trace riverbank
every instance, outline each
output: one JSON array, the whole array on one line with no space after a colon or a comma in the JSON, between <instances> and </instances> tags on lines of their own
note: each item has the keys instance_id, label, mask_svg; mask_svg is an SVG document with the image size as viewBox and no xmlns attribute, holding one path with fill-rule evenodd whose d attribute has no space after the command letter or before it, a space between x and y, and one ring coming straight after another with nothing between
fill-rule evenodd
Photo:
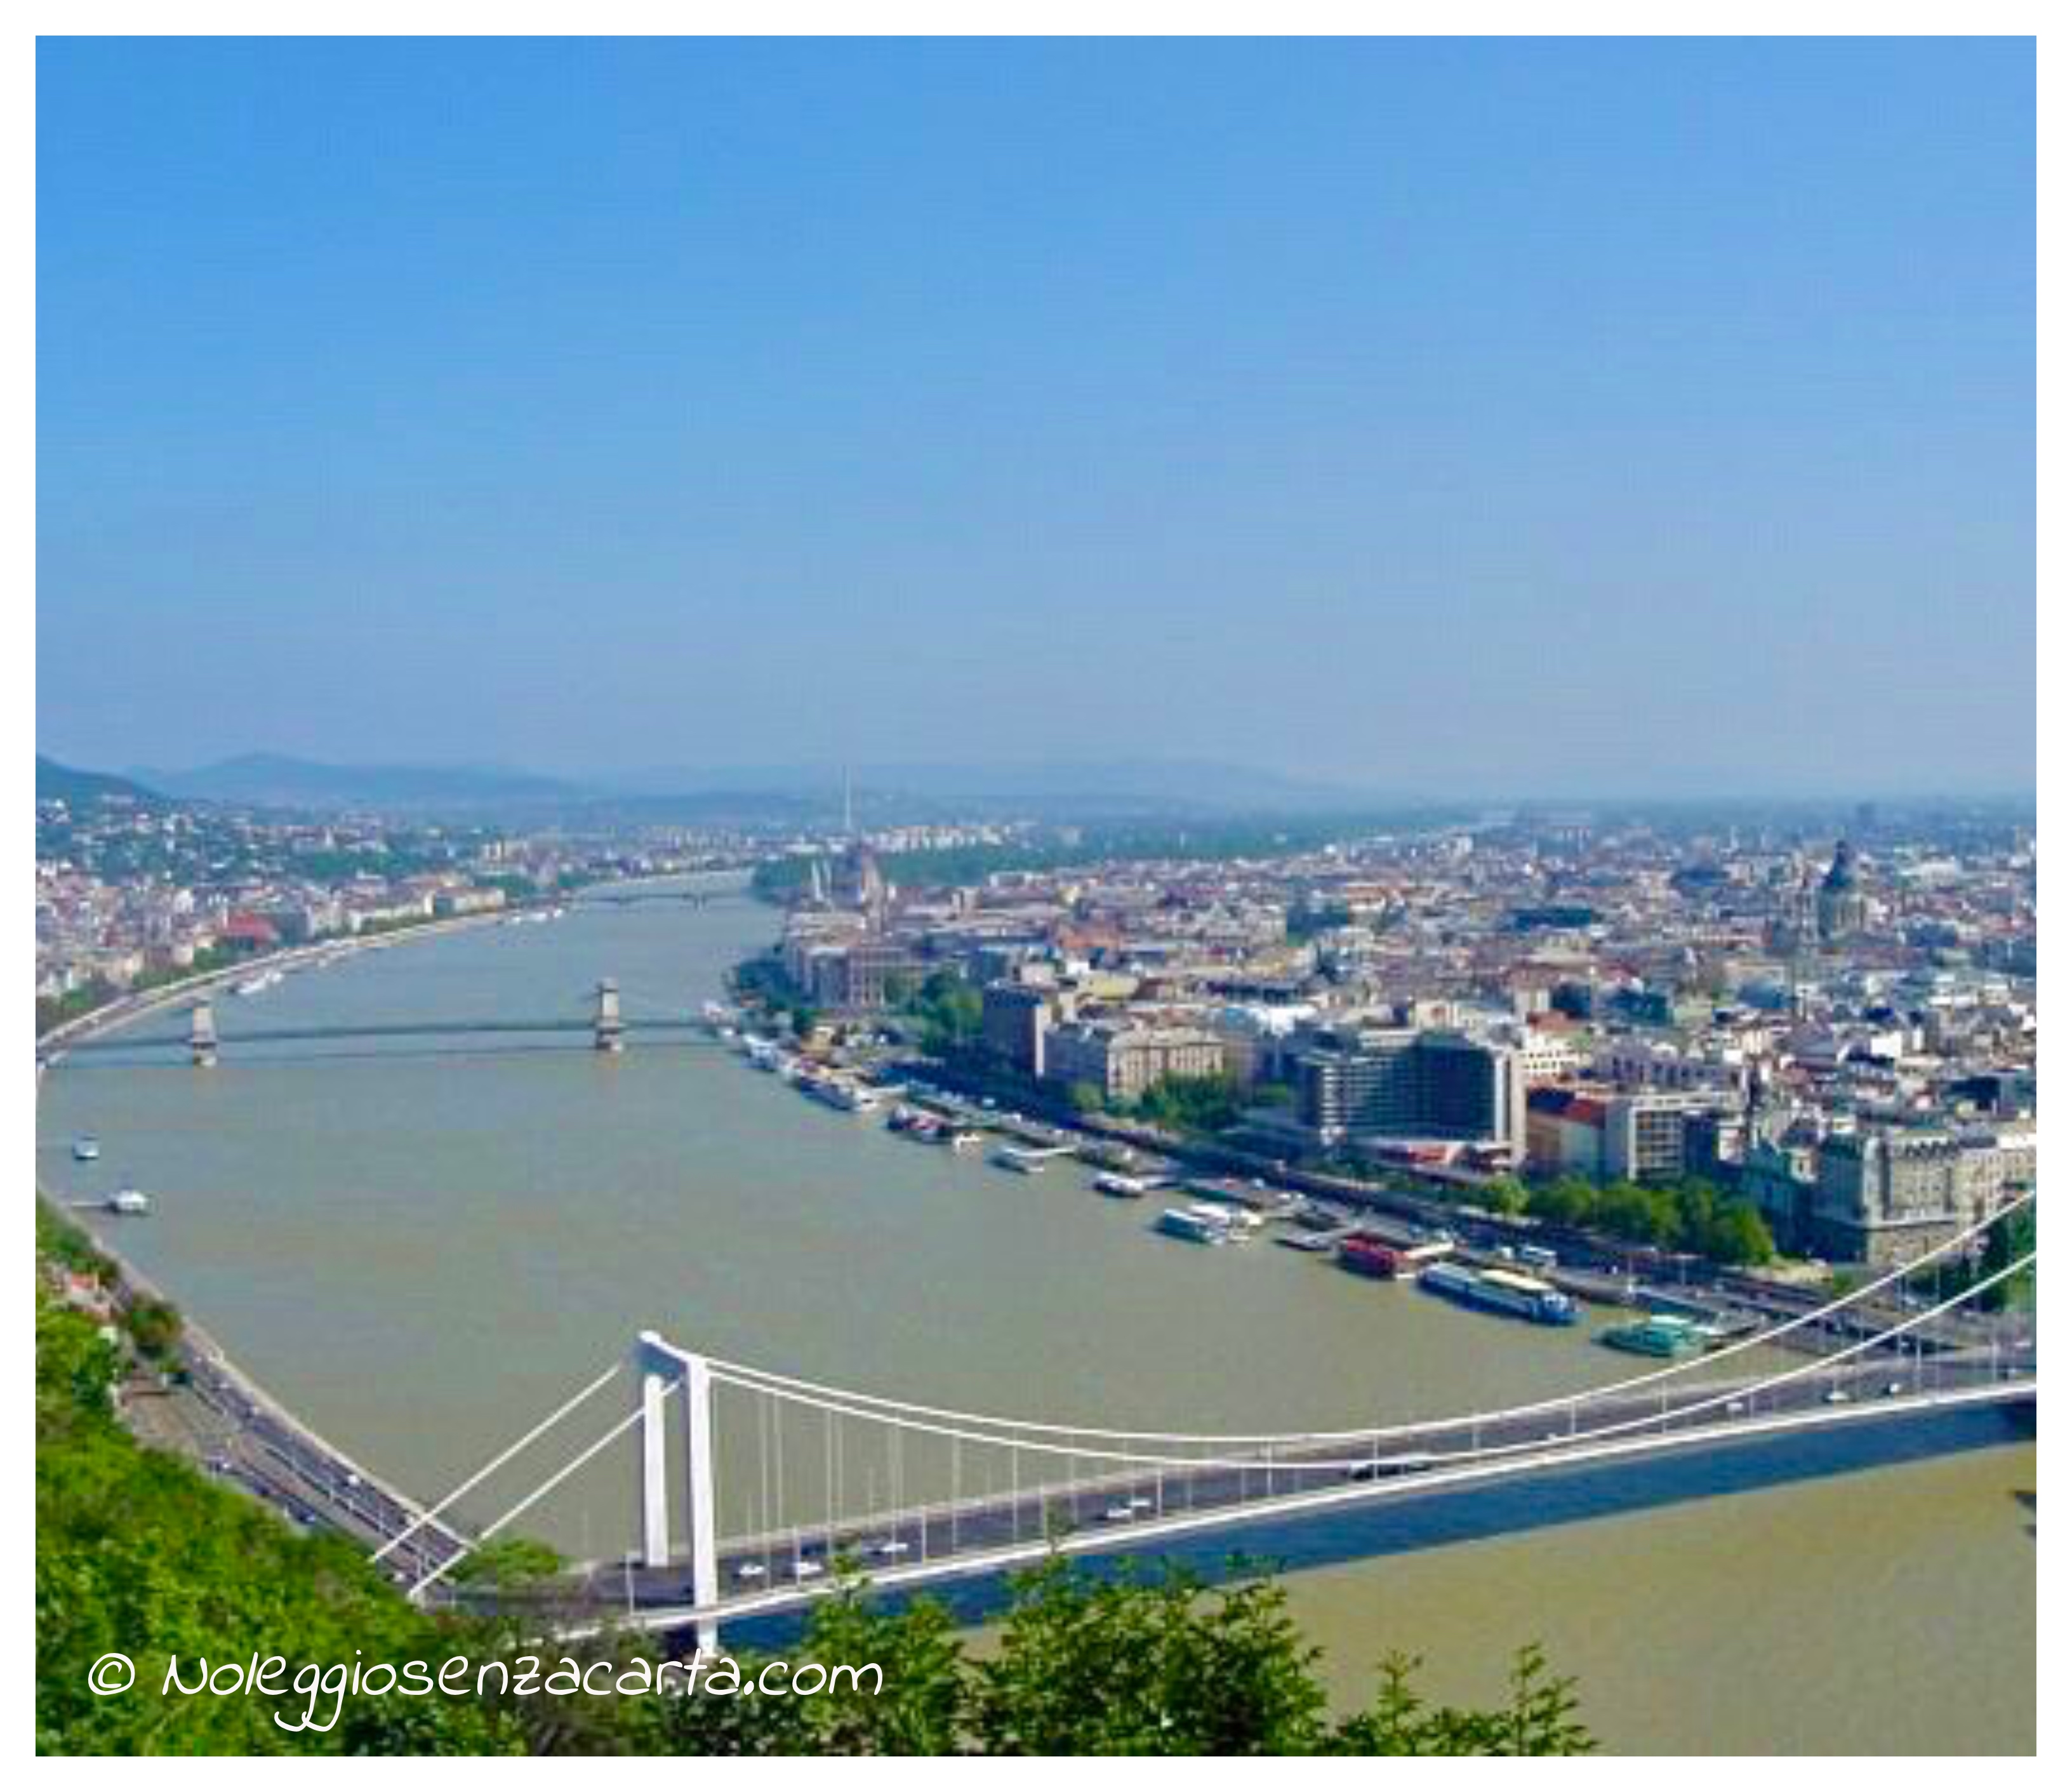
<instances>
[{"instance_id":1,"label":"riverbank","mask_svg":"<svg viewBox=\"0 0 2072 1792\"><path fill-rule=\"evenodd\" d=\"M1496 1211L1477 1201L1494 1178L1440 1165L1406 1166L1380 1181L1322 1169L1212 1136L1180 1132L1142 1120L1080 1108L1055 1087L977 1062L920 1054L905 1056L868 1047L832 1053L832 1062L899 1086L927 1087L1082 1143L1088 1152L1140 1153L1167 1161L1189 1173L1254 1182L1350 1210L1355 1216L1394 1221L1416 1233L1450 1232L1475 1247L1498 1254L1552 1250L1560 1261L1542 1272L1574 1297L1636 1306L1703 1291L1782 1317L1805 1311L1826 1294L1825 1280L1802 1275L1732 1269L1688 1253L1666 1251L1538 1218ZM742 961L730 972L729 994L765 1026L785 1034L789 1011L787 995L767 992L750 970L771 963L767 952Z\"/></svg>"},{"instance_id":2,"label":"riverbank","mask_svg":"<svg viewBox=\"0 0 2072 1792\"><path fill-rule=\"evenodd\" d=\"M746 890L747 873L734 866L690 873L652 873L598 880L541 896L538 899L473 914L406 923L370 933L331 938L252 957L122 996L36 1035L39 1067L71 1046L267 970L291 972L343 960L362 953L495 926L573 905L594 891L643 889L660 884L713 878L736 878L735 889Z\"/></svg>"},{"instance_id":3,"label":"riverbank","mask_svg":"<svg viewBox=\"0 0 2072 1792\"><path fill-rule=\"evenodd\" d=\"M157 985L150 990L121 997L36 1036L39 1069L57 1060L68 1047L268 970L291 972L377 950L498 924L514 915L533 910L508 908L479 914L425 920L374 934L330 939L240 960L239 963Z\"/></svg>"}]
</instances>

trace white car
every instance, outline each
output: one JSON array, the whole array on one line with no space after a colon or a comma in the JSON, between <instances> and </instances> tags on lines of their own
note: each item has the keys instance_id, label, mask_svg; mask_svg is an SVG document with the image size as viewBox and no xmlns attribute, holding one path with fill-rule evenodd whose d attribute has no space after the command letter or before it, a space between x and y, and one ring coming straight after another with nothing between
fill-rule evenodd
<instances>
[{"instance_id":1,"label":"white car","mask_svg":"<svg viewBox=\"0 0 2072 1792\"><path fill-rule=\"evenodd\" d=\"M762 1564L750 1562L741 1564L734 1570L735 1578L740 1581L758 1581L767 1578L767 1570Z\"/></svg>"},{"instance_id":2,"label":"white car","mask_svg":"<svg viewBox=\"0 0 2072 1792\"><path fill-rule=\"evenodd\" d=\"M1131 1506L1124 1503L1108 1507L1102 1514L1103 1522L1115 1523L1128 1522L1134 1518L1135 1513Z\"/></svg>"},{"instance_id":3,"label":"white car","mask_svg":"<svg viewBox=\"0 0 2072 1792\"><path fill-rule=\"evenodd\" d=\"M826 1572L824 1564L811 1559L801 1558L794 1564L793 1576L795 1580L801 1582L822 1576Z\"/></svg>"},{"instance_id":4,"label":"white car","mask_svg":"<svg viewBox=\"0 0 2072 1792\"><path fill-rule=\"evenodd\" d=\"M911 1545L905 1541L896 1538L886 1539L871 1547L870 1552L882 1557L896 1557L911 1552Z\"/></svg>"}]
</instances>

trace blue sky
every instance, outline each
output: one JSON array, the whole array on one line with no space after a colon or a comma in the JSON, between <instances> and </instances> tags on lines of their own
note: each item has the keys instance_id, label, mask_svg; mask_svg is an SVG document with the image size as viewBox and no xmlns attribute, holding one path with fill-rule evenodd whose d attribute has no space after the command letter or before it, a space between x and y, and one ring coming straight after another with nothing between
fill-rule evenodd
<instances>
[{"instance_id":1,"label":"blue sky","mask_svg":"<svg viewBox=\"0 0 2072 1792\"><path fill-rule=\"evenodd\" d=\"M39 52L39 743L91 765L184 764L253 748L338 759L495 761L557 770L819 761L1220 758L1392 791L1490 795L2027 790L2035 776L2035 62L2026 42L796 43L44 41Z\"/></svg>"}]
</instances>

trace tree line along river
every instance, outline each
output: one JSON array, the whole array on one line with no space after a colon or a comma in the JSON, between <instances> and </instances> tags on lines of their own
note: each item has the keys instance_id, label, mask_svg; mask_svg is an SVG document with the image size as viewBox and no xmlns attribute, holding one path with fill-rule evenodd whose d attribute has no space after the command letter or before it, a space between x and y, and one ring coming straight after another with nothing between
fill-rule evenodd
<instances>
[{"instance_id":1,"label":"tree line along river","mask_svg":"<svg viewBox=\"0 0 2072 1792\"><path fill-rule=\"evenodd\" d=\"M496 926L348 960L218 1005L224 1061L208 1073L162 1050L85 1054L60 1065L41 1091L38 1173L53 1192L86 1198L134 1182L157 1210L108 1235L272 1392L348 1452L421 1498L438 1496L655 1327L680 1343L786 1372L927 1402L1071 1423L1210 1431L1346 1427L1510 1403L1610 1380L1634 1367L1591 1341L1602 1320L1555 1332L1474 1314L1267 1246L1207 1251L1153 1235L1146 1204L1102 1200L1076 1165L1022 1178L817 1105L714 1046L636 1034L623 1058L600 1057L580 1034L237 1044L240 1030L581 1017L599 977L618 979L630 1017L690 1014L775 928L772 910L736 895L705 905L575 908L551 923ZM1294 1605L1350 1696L1387 1649L1424 1653L1436 1691L1476 1696L1494 1691L1511 1646L1536 1638L1581 1683L1586 1714L1610 1745L1665 1750L2033 1749L2035 1724L2033 1446L2009 1446L1292 1574ZM722 1405L723 1531L812 1521L832 1502L828 1461L839 1444L845 1510L939 1491L945 1465L854 1435L785 1427L787 1469L772 1479L767 1430ZM615 1560L634 1543L631 1441L528 1514L523 1525L583 1560ZM486 1523L626 1409L630 1380L553 1442L469 1498L465 1515ZM100 1161L75 1164L70 1141L92 1133Z\"/></svg>"}]
</instances>

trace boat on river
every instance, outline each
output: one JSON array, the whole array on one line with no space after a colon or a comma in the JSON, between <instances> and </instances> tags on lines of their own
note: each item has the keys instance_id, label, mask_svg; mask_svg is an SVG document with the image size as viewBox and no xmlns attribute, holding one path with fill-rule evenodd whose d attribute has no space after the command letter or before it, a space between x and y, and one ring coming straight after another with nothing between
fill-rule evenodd
<instances>
[{"instance_id":1,"label":"boat on river","mask_svg":"<svg viewBox=\"0 0 2072 1792\"><path fill-rule=\"evenodd\" d=\"M1673 1360L1701 1354L1714 1340L1708 1328L1686 1315L1655 1312L1642 1319L1607 1330L1598 1335L1597 1342L1609 1347L1635 1354Z\"/></svg>"},{"instance_id":2,"label":"boat on river","mask_svg":"<svg viewBox=\"0 0 2072 1792\"><path fill-rule=\"evenodd\" d=\"M1153 1228L1162 1234L1192 1243L1217 1245L1240 1242L1250 1235L1234 1210L1208 1203L1198 1203L1163 1210Z\"/></svg>"},{"instance_id":3,"label":"boat on river","mask_svg":"<svg viewBox=\"0 0 2072 1792\"><path fill-rule=\"evenodd\" d=\"M1507 1269L1476 1270L1463 1264L1442 1261L1427 1267L1418 1275L1418 1284L1426 1291L1468 1307L1525 1319L1540 1325L1574 1325L1578 1317L1574 1299L1548 1283Z\"/></svg>"},{"instance_id":4,"label":"boat on river","mask_svg":"<svg viewBox=\"0 0 2072 1792\"><path fill-rule=\"evenodd\" d=\"M1036 1147L1003 1144L991 1154L991 1161L998 1166L1030 1177L1041 1173L1052 1161L1071 1155L1070 1146Z\"/></svg>"}]
</instances>

